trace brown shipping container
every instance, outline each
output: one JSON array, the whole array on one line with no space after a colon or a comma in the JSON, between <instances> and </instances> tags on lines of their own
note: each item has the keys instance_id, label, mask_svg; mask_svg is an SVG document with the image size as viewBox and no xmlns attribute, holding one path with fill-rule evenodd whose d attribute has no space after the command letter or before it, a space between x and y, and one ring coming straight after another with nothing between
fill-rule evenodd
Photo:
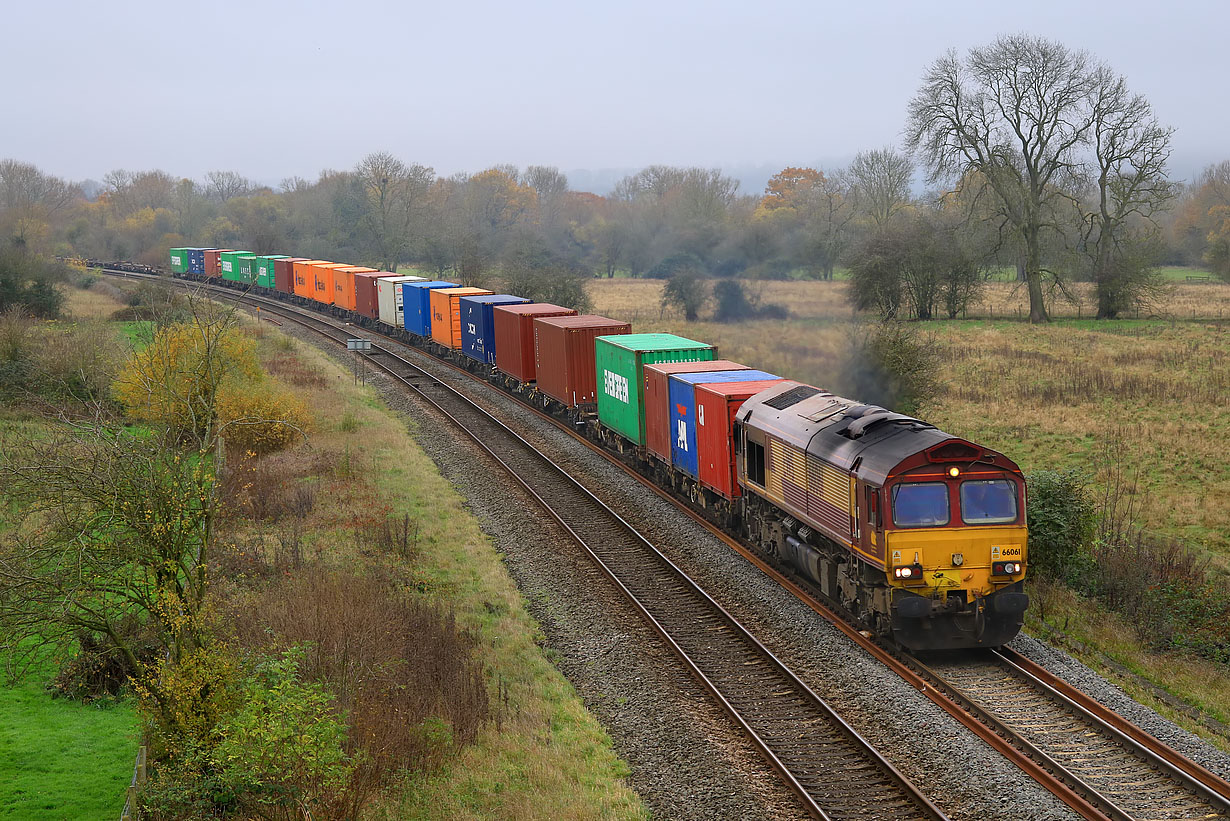
<instances>
[{"instance_id":1,"label":"brown shipping container","mask_svg":"<svg viewBox=\"0 0 1230 821\"><path fill-rule=\"evenodd\" d=\"M737 481L733 432L736 414L743 403L752 396L786 379L771 379L745 382L697 384L696 388L697 444L698 477L701 483L729 500L742 494Z\"/></svg>"},{"instance_id":2,"label":"brown shipping container","mask_svg":"<svg viewBox=\"0 0 1230 821\"><path fill-rule=\"evenodd\" d=\"M747 366L727 360L713 360L697 362L663 362L643 365L646 438L646 445L649 451L669 464L672 459L672 440L670 428L669 375L673 374L741 370L749 370Z\"/></svg>"},{"instance_id":3,"label":"brown shipping container","mask_svg":"<svg viewBox=\"0 0 1230 821\"><path fill-rule=\"evenodd\" d=\"M355 273L355 303L354 310L358 313L373 320L379 319L376 280L382 278L400 276L392 272L378 271L373 273Z\"/></svg>"},{"instance_id":4,"label":"brown shipping container","mask_svg":"<svg viewBox=\"0 0 1230 821\"><path fill-rule=\"evenodd\" d=\"M373 272L377 269L360 266L337 267L334 271L333 305L348 310L354 310L356 305L355 275L359 273Z\"/></svg>"},{"instance_id":5,"label":"brown shipping container","mask_svg":"<svg viewBox=\"0 0 1230 821\"><path fill-rule=\"evenodd\" d=\"M293 267L295 263L309 261L305 258L297 258L291 257L274 261L275 290L289 294L294 293L294 278Z\"/></svg>"},{"instance_id":6,"label":"brown shipping container","mask_svg":"<svg viewBox=\"0 0 1230 821\"><path fill-rule=\"evenodd\" d=\"M536 317L576 316L577 311L546 303L532 303L495 306L493 312L494 336L497 368L521 382L526 383L534 382L536 378L534 347L533 322Z\"/></svg>"},{"instance_id":7,"label":"brown shipping container","mask_svg":"<svg viewBox=\"0 0 1230 821\"><path fill-rule=\"evenodd\" d=\"M311 271L313 279L313 288L311 298L326 305L332 305L334 297L335 270L339 268L354 267L346 263L330 263L311 265Z\"/></svg>"},{"instance_id":8,"label":"brown shipping container","mask_svg":"<svg viewBox=\"0 0 1230 821\"><path fill-rule=\"evenodd\" d=\"M217 277L221 276L220 260L220 254L233 251L235 249L213 249L205 251L205 275L211 277Z\"/></svg>"},{"instance_id":9,"label":"brown shipping container","mask_svg":"<svg viewBox=\"0 0 1230 821\"><path fill-rule=\"evenodd\" d=\"M490 295L492 291L479 288L461 287L453 288L432 289L429 296L432 315L432 338L440 344L453 349L459 349L462 345L460 319L460 297L467 296Z\"/></svg>"},{"instance_id":10,"label":"brown shipping container","mask_svg":"<svg viewBox=\"0 0 1230 821\"><path fill-rule=\"evenodd\" d=\"M293 264L293 294L308 299L313 298L314 284L314 276L310 269L313 264L330 264L326 260L305 260Z\"/></svg>"},{"instance_id":11,"label":"brown shipping container","mask_svg":"<svg viewBox=\"0 0 1230 821\"><path fill-rule=\"evenodd\" d=\"M534 336L537 389L571 407L583 404L595 404L597 385L595 365L595 337L631 333L631 324L595 315L534 318Z\"/></svg>"}]
</instances>

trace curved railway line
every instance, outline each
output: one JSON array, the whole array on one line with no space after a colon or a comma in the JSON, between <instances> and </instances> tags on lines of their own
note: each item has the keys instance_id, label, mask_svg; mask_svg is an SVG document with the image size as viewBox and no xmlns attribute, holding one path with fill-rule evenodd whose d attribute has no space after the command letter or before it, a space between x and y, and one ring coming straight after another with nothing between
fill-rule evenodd
<instances>
[{"instance_id":1,"label":"curved railway line","mask_svg":"<svg viewBox=\"0 0 1230 821\"><path fill-rule=\"evenodd\" d=\"M424 369L374 342L367 360L432 404L508 472L585 550L728 713L816 818L944 818L943 814L732 617L614 511L505 424ZM522 405L555 424L687 513L1049 790L1083 818L1143 821L1147 819L1230 819L1230 784L1012 650L956 655L928 664L875 643L805 588L700 514L558 420L523 401ZM344 345L351 333L368 338L382 334L350 327L285 302L224 287L192 283L251 303ZM480 377L436 357L431 361L483 382Z\"/></svg>"}]
</instances>

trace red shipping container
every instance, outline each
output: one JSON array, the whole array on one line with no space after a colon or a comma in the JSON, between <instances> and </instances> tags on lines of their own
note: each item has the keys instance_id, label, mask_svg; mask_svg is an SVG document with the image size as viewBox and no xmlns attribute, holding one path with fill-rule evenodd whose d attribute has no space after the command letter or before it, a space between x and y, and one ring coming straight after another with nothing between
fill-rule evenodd
<instances>
[{"instance_id":1,"label":"red shipping container","mask_svg":"<svg viewBox=\"0 0 1230 821\"><path fill-rule=\"evenodd\" d=\"M521 382L526 383L534 382L536 378L533 325L535 317L577 316L576 310L546 303L495 305L493 311L494 336L497 368Z\"/></svg>"},{"instance_id":2,"label":"red shipping container","mask_svg":"<svg viewBox=\"0 0 1230 821\"><path fill-rule=\"evenodd\" d=\"M734 422L737 411L746 400L767 388L787 380L774 379L747 382L703 383L695 385L696 407L698 477L702 485L711 489L727 499L732 499L742 494L736 478L736 452L733 438Z\"/></svg>"},{"instance_id":3,"label":"red shipping container","mask_svg":"<svg viewBox=\"0 0 1230 821\"><path fill-rule=\"evenodd\" d=\"M370 272L375 272L376 269L359 266L348 266L334 269L334 280L333 305L346 310L354 310L356 302L355 275L359 273Z\"/></svg>"},{"instance_id":4,"label":"red shipping container","mask_svg":"<svg viewBox=\"0 0 1230 821\"><path fill-rule=\"evenodd\" d=\"M237 249L213 249L204 251L205 261L205 275L211 277L219 277L221 274L220 261L220 254L233 251Z\"/></svg>"},{"instance_id":5,"label":"red shipping container","mask_svg":"<svg viewBox=\"0 0 1230 821\"><path fill-rule=\"evenodd\" d=\"M749 370L747 366L725 359L696 362L670 362L646 364L643 368L644 381L646 444L649 451L669 464L671 460L672 438L670 429L669 374L741 370Z\"/></svg>"},{"instance_id":6,"label":"red shipping container","mask_svg":"<svg viewBox=\"0 0 1230 821\"><path fill-rule=\"evenodd\" d=\"M358 313L373 320L379 320L376 280L387 277L396 277L402 275L391 272L381 271L366 273L355 273L355 303L354 310Z\"/></svg>"},{"instance_id":7,"label":"red shipping container","mask_svg":"<svg viewBox=\"0 0 1230 821\"><path fill-rule=\"evenodd\" d=\"M305 258L292 258L274 260L274 270L275 290L289 294L294 293L294 276L293 267L295 263L309 261Z\"/></svg>"},{"instance_id":8,"label":"red shipping container","mask_svg":"<svg viewBox=\"0 0 1230 821\"><path fill-rule=\"evenodd\" d=\"M596 403L595 337L631 333L631 324L595 315L549 317L533 319L537 389L571 407Z\"/></svg>"}]
</instances>

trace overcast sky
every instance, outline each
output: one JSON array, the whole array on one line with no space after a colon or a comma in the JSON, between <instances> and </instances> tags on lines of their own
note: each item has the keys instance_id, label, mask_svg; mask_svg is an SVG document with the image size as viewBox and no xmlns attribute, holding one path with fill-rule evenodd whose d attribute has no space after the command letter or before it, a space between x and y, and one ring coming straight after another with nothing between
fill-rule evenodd
<instances>
[{"instance_id":1,"label":"overcast sky","mask_svg":"<svg viewBox=\"0 0 1230 821\"><path fill-rule=\"evenodd\" d=\"M947 49L983 45L999 34L1026 31L1088 50L1114 67L1152 101L1162 121L1176 127L1174 165L1178 177L1230 156L1230 114L1225 86L1230 60L1227 0L1147 2L903 2L675 2L671 0L617 0L613 2L298 2L54 2L5 4L5 46L0 51L0 156L21 159L70 179L99 178L111 168L158 169L199 179L210 169L230 169L263 182L351 167L367 152L384 149L447 174L503 163L556 165L564 169L634 168L654 163L727 167L840 164L860 149L899 142L906 106L925 67Z\"/></svg>"}]
</instances>

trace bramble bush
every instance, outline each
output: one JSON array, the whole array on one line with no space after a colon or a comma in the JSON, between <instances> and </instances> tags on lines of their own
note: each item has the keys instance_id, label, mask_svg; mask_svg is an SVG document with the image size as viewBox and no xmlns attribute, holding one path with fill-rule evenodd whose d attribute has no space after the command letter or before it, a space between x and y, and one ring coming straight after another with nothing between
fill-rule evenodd
<instances>
[{"instance_id":1,"label":"bramble bush","mask_svg":"<svg viewBox=\"0 0 1230 821\"><path fill-rule=\"evenodd\" d=\"M1089 544L1096 526L1096 510L1090 494L1088 476L1077 470L1058 471L1042 469L1027 476L1029 499L1027 511L1029 534L1029 565L1031 571L1055 579L1063 579L1079 564L1081 553Z\"/></svg>"}]
</instances>

